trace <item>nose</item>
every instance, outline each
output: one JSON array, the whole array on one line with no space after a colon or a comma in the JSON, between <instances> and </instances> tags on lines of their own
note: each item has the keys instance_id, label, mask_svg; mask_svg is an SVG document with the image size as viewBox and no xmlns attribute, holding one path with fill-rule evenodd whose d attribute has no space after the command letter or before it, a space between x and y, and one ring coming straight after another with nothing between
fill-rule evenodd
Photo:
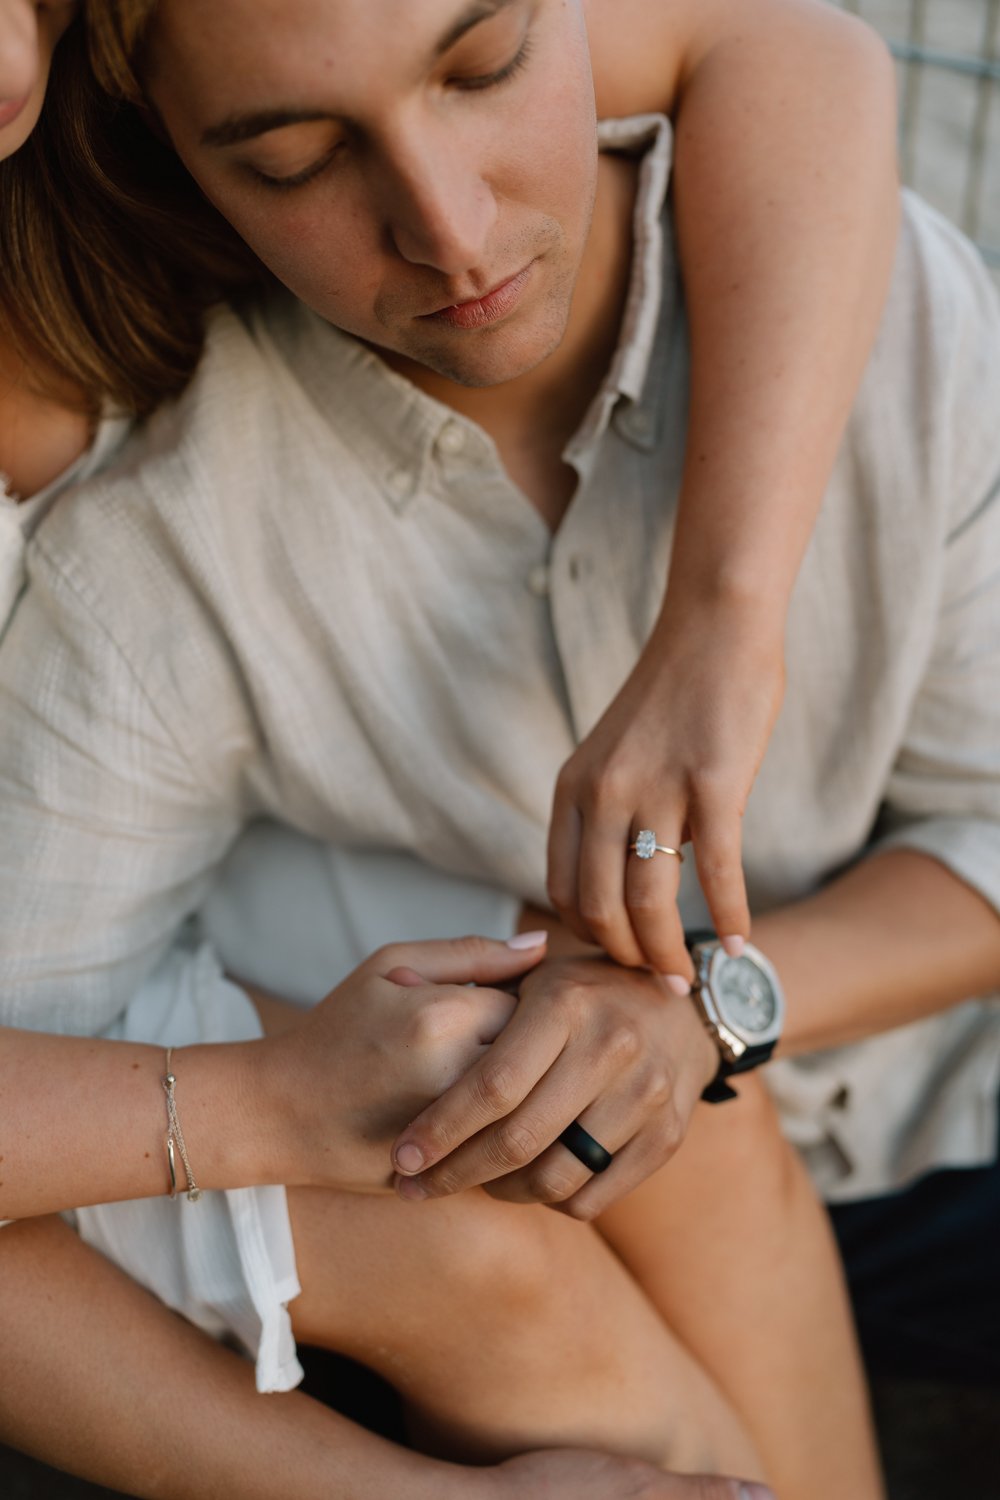
<instances>
[{"instance_id":1,"label":"nose","mask_svg":"<svg viewBox=\"0 0 1000 1500\"><path fill-rule=\"evenodd\" d=\"M0 0L0 105L21 100L32 91L37 77L39 64L38 37L35 7L27 0Z\"/></svg>"},{"instance_id":2,"label":"nose","mask_svg":"<svg viewBox=\"0 0 1000 1500\"><path fill-rule=\"evenodd\" d=\"M482 265L498 210L494 195L462 141L438 128L415 138L412 132L406 142L387 152L380 171L383 216L395 248L410 263L430 266L446 275L458 275Z\"/></svg>"}]
</instances>

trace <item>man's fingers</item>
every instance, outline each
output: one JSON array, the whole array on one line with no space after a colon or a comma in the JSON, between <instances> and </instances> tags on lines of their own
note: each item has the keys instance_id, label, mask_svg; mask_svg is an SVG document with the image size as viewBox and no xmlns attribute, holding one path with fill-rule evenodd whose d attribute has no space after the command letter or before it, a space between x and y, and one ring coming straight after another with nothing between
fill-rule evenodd
<instances>
[{"instance_id":1,"label":"man's fingers","mask_svg":"<svg viewBox=\"0 0 1000 1500\"><path fill-rule=\"evenodd\" d=\"M664 1081L660 1097L653 1098L649 1091L627 1111L610 1094L598 1098L574 1119L613 1159L603 1171L593 1172L560 1138L527 1167L490 1183L488 1190L492 1196L513 1202L547 1204L583 1221L590 1221L635 1188L673 1155L683 1141L684 1128L679 1116L668 1106L669 1090Z\"/></svg>"},{"instance_id":2,"label":"man's fingers","mask_svg":"<svg viewBox=\"0 0 1000 1500\"><path fill-rule=\"evenodd\" d=\"M582 1077L580 1068L563 1053L522 1104L463 1144L418 1178L419 1192L412 1183L400 1191L407 1198L445 1196L499 1180L518 1184L513 1192L498 1191L495 1196L523 1202L554 1203L569 1197L591 1177L591 1171L558 1137L576 1120L589 1132L588 1118L603 1132L600 1143L612 1152L629 1139L645 1118L645 1109L626 1109L614 1101L590 1103L602 1086L601 1077L590 1070Z\"/></svg>"},{"instance_id":3,"label":"man's fingers","mask_svg":"<svg viewBox=\"0 0 1000 1500\"><path fill-rule=\"evenodd\" d=\"M713 927L729 948L732 940L746 940L750 931L750 915L742 866L741 835L741 819L737 810L728 803L708 802L703 798L691 808L692 841L700 882L710 911Z\"/></svg>"},{"instance_id":4,"label":"man's fingers","mask_svg":"<svg viewBox=\"0 0 1000 1500\"><path fill-rule=\"evenodd\" d=\"M377 951L365 965L387 979L394 970L404 969L416 973L424 984L471 983L490 985L502 983L524 973L544 958L548 933L540 932L518 934L505 942L478 936L452 939L389 945Z\"/></svg>"},{"instance_id":5,"label":"man's fingers","mask_svg":"<svg viewBox=\"0 0 1000 1500\"><path fill-rule=\"evenodd\" d=\"M396 1169L404 1176L411 1176L432 1166L483 1129L514 1111L549 1069L565 1046L567 1035L565 1024L550 1012L544 1019L516 1010L507 1028L500 1034L489 1052L408 1126L394 1144L392 1158Z\"/></svg>"}]
</instances>

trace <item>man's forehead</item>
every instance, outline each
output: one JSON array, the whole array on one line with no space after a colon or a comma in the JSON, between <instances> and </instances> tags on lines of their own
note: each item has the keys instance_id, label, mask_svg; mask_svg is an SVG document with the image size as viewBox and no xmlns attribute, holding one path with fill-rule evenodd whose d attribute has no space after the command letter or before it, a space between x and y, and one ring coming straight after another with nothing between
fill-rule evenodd
<instances>
[{"instance_id":1,"label":"man's forehead","mask_svg":"<svg viewBox=\"0 0 1000 1500\"><path fill-rule=\"evenodd\" d=\"M158 42L191 62L198 58L212 61L220 79L236 59L280 42L287 48L307 47L331 54L325 59L329 65L344 48L379 46L386 55L403 50L418 53L424 62L432 63L476 25L520 4L525 0L215 0L207 8L201 0L160 0L154 25L154 49ZM282 55L272 52L270 59L276 70L281 68Z\"/></svg>"},{"instance_id":2,"label":"man's forehead","mask_svg":"<svg viewBox=\"0 0 1000 1500\"><path fill-rule=\"evenodd\" d=\"M440 57L478 26L503 13L525 8L528 0L215 0L207 8L201 0L161 0L149 54L148 80L154 99L180 94L188 127L203 146L231 145L286 124L338 115L350 118L353 109L379 92L419 83Z\"/></svg>"}]
</instances>

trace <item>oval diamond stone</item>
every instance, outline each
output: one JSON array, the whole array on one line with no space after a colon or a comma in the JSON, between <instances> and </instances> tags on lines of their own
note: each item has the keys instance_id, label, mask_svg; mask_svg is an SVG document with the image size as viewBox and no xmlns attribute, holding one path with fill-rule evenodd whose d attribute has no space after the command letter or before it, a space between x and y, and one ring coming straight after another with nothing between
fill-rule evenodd
<instances>
[{"instance_id":1,"label":"oval diamond stone","mask_svg":"<svg viewBox=\"0 0 1000 1500\"><path fill-rule=\"evenodd\" d=\"M645 859L652 858L656 851L656 836L654 831L647 829L643 829L637 835L635 842L635 851L638 857Z\"/></svg>"}]
</instances>

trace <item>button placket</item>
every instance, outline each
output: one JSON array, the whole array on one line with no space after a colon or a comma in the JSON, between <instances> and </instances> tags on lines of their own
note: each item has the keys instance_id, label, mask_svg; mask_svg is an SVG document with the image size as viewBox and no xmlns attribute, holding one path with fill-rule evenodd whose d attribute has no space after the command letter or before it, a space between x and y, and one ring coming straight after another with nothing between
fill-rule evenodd
<instances>
[{"instance_id":1,"label":"button placket","mask_svg":"<svg viewBox=\"0 0 1000 1500\"><path fill-rule=\"evenodd\" d=\"M548 598L550 591L550 570L548 564L540 563L530 569L526 581L528 590L537 598Z\"/></svg>"}]
</instances>

